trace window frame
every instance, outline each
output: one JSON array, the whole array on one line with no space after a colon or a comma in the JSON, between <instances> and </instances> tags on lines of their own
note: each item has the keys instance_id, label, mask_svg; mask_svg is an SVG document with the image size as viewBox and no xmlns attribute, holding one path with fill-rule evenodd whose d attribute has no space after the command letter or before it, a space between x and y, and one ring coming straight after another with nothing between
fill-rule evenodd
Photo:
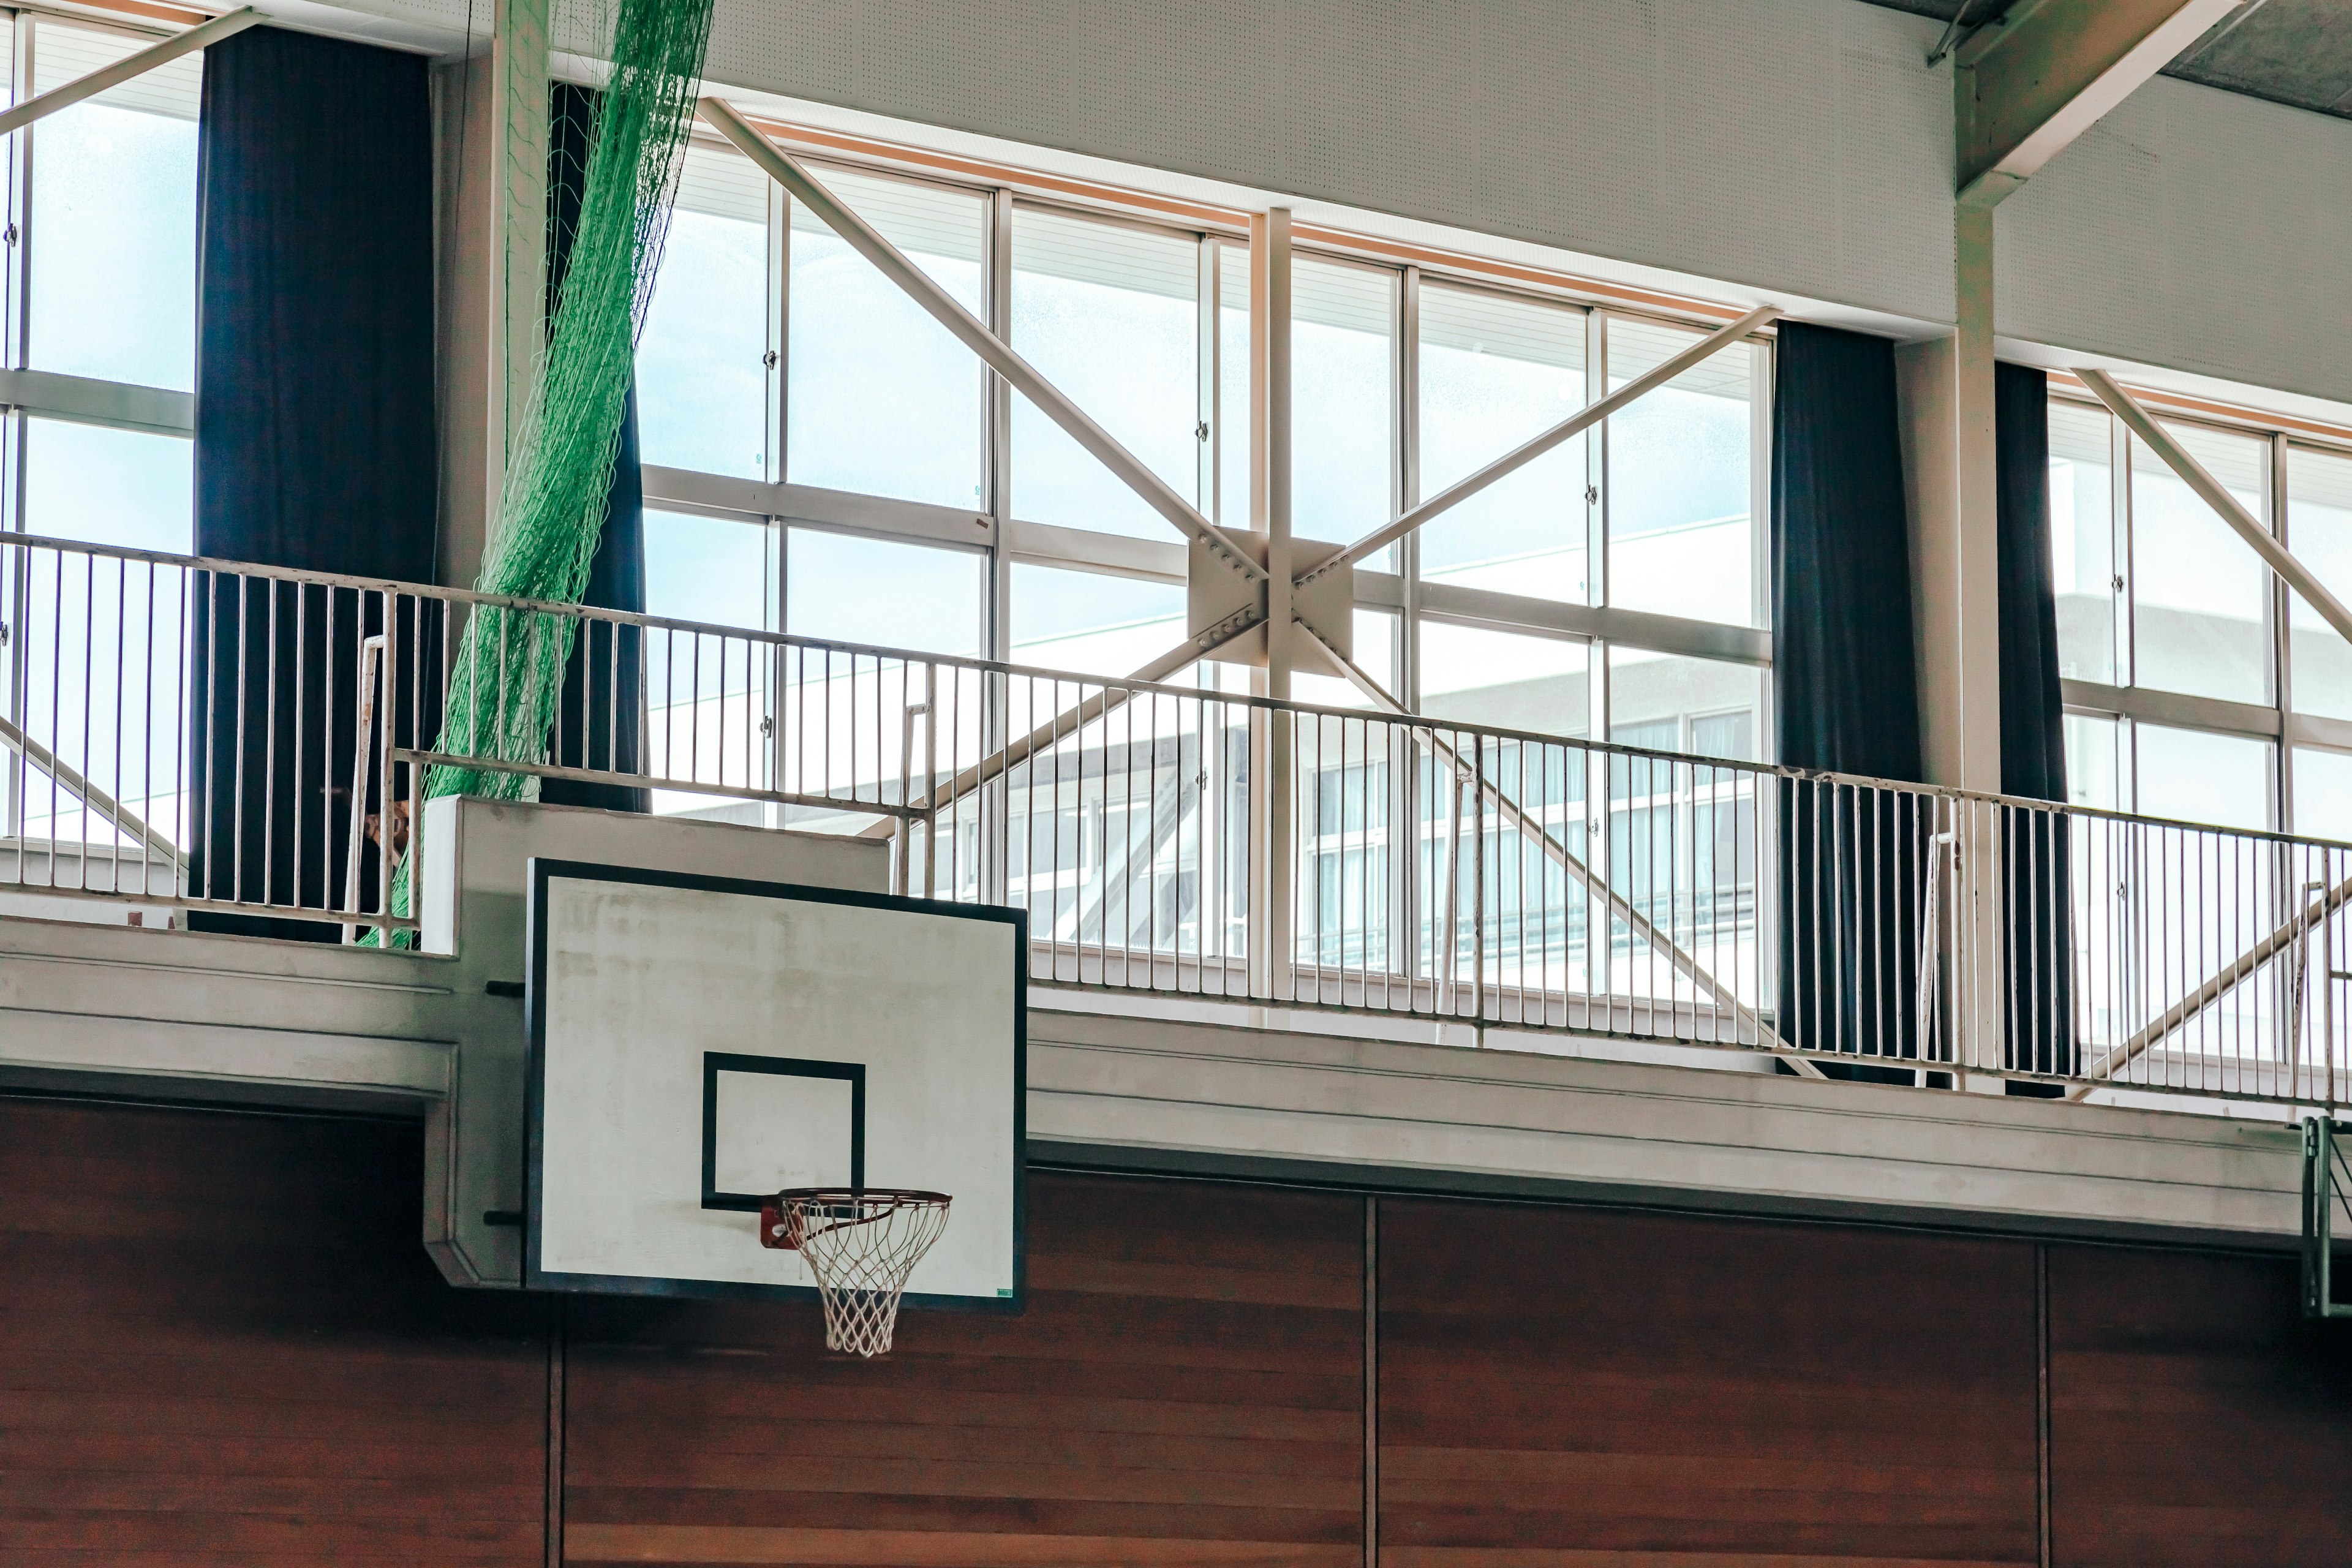
<instances>
[{"instance_id":1,"label":"window frame","mask_svg":"<svg viewBox=\"0 0 2352 1568\"><path fill-rule=\"evenodd\" d=\"M770 270L774 285L779 384L772 400L770 479L761 483L647 465L647 505L989 552L992 608L985 632L992 658L1009 657L1013 565L1031 563L1182 585L1187 548L1181 541L1131 538L1023 520L1013 511L1010 444L1011 390L1000 375L985 374L980 417L987 458L982 507L964 510L786 482L791 316L789 203L771 202ZM1594 563L1586 605L1573 605L1420 579L1417 535L1402 541L1394 571L1357 570L1357 607L1397 616L1391 692L1417 711L1420 617L1580 641L1591 646L1594 734L1606 733L1608 647L1620 644L1664 654L1770 668L1769 529L1772 331L1750 333L1750 498L1752 626L1739 626L1625 609L1606 603L1609 495L1605 426L1584 434L1597 503L1588 506L1588 549ZM1022 207L1192 239L1198 248L1198 418L1207 428L1196 487L1203 511L1227 527L1247 528L1249 520L1220 517L1225 464L1247 461L1246 426L1228 430L1222 404L1223 250L1247 247L1246 233L1166 204L1123 206L1014 179L992 183L962 171L945 174L829 148L808 160L819 177L832 169L980 195L988 202L983 279L991 331L1010 332L1013 210ZM1315 239L1297 244L1295 256L1391 274L1391 500L1399 510L1419 500L1419 305L1422 282L1580 310L1585 320L1587 400L1605 393L1607 322L1620 318L1705 331L1720 321L1638 308L1617 297L1480 272L1465 257L1455 266L1370 254ZM1770 761L1771 682L1764 680L1758 719L1759 760ZM697 146L738 156L719 139L698 133Z\"/></svg>"},{"instance_id":2,"label":"window frame","mask_svg":"<svg viewBox=\"0 0 2352 1568\"><path fill-rule=\"evenodd\" d=\"M9 239L0 249L0 536L28 532L26 472L36 419L194 442L195 392L29 368L32 308L33 190L38 173L39 121L14 132L5 139L5 196L0 196ZM50 26L119 36L143 47L178 35L176 30L98 16L1 7L8 31L7 102L20 104L33 94L40 32ZM16 786L26 773L0 747L0 841L24 841L31 792ZM0 712L20 700L30 651L23 639L12 638L0 650ZM11 581L9 600L0 603L0 622L22 623L24 584ZM188 259L193 281L199 259L193 251Z\"/></svg>"},{"instance_id":3,"label":"window frame","mask_svg":"<svg viewBox=\"0 0 2352 1568\"><path fill-rule=\"evenodd\" d=\"M2115 669L2123 679L2113 684L2066 678L2061 681L2064 713L2116 722L2120 756L2137 757L2137 726L2142 723L2262 742L2269 747L2271 769L2266 809L2278 832L2295 833L2294 755L2300 750L2352 754L2352 721L2298 712L2294 706L2294 667L2288 586L2264 565L2270 702L2252 703L2166 691L2138 685L2136 651L2137 568L2129 434L2087 391L2053 383L2048 398L2107 416L2113 561L2125 588L2111 591ZM2331 441L2284 423L2155 409L2164 423L2255 437L2266 443L2263 521L2273 537L2292 548L2290 453L2297 448L2352 458L2352 440ZM2127 814L2138 811L2137 766L2117 765L2118 807Z\"/></svg>"}]
</instances>

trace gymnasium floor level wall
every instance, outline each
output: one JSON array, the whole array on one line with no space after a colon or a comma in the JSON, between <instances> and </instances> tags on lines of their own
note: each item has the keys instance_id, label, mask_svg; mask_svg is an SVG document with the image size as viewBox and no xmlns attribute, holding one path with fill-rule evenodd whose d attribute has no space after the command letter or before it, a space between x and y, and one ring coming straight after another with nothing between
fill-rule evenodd
<instances>
[{"instance_id":1,"label":"gymnasium floor level wall","mask_svg":"<svg viewBox=\"0 0 2352 1568\"><path fill-rule=\"evenodd\" d=\"M814 1310L697 1301L540 1298L445 1287L418 1244L416 1122L0 1098L0 1563L650 1563L1156 1564L2263 1564L2340 1560L2352 1510L2352 1336L2296 1320L2292 1259L1834 1226L1035 1173L1030 1208L1030 1310L1020 1319L910 1314L888 1363L826 1358Z\"/></svg>"}]
</instances>

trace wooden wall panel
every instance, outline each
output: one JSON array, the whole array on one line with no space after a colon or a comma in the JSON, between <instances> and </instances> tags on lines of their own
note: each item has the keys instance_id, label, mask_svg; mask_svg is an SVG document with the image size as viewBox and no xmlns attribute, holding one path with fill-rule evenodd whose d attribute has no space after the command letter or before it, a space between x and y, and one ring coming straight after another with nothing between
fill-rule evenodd
<instances>
[{"instance_id":1,"label":"wooden wall panel","mask_svg":"<svg viewBox=\"0 0 2352 1568\"><path fill-rule=\"evenodd\" d=\"M1380 1559L1384 1568L1608 1568L1774 1565L2034 1563L2038 1549L2034 1258L2031 1244L1807 1226L1500 1205L1384 1201L1380 1216Z\"/></svg>"},{"instance_id":2,"label":"wooden wall panel","mask_svg":"<svg viewBox=\"0 0 2352 1568\"><path fill-rule=\"evenodd\" d=\"M544 1306L513 1295L456 1292L443 1283L418 1243L422 1149L416 1124L0 1099L0 1562L49 1564L528 1563L543 1562L548 1384Z\"/></svg>"},{"instance_id":3,"label":"wooden wall panel","mask_svg":"<svg viewBox=\"0 0 2352 1568\"><path fill-rule=\"evenodd\" d=\"M2305 1323L2299 1318L2295 1259L2085 1247L2051 1248L2050 1328L2053 1562L2066 1568L2249 1568L2352 1562L2352 1322Z\"/></svg>"},{"instance_id":4,"label":"wooden wall panel","mask_svg":"<svg viewBox=\"0 0 2352 1568\"><path fill-rule=\"evenodd\" d=\"M1030 1179L1028 1310L1020 1318L910 1311L887 1362L826 1356L814 1306L576 1299L569 1315L563 1546L565 1562L979 1564L1358 1564L1362 1517L1362 1203L1352 1197L1035 1173Z\"/></svg>"}]
</instances>

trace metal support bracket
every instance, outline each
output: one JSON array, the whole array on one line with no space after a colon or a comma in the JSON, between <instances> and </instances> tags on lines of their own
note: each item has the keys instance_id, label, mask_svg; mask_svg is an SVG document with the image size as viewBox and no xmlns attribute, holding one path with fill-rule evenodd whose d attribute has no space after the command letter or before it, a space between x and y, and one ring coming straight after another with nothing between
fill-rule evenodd
<instances>
[{"instance_id":1,"label":"metal support bracket","mask_svg":"<svg viewBox=\"0 0 2352 1568\"><path fill-rule=\"evenodd\" d=\"M2305 1120L2303 1151L2302 1301L2305 1319L2352 1318L2352 1300L2336 1300L2332 1283L2335 1211L2342 1207L2347 1220L2352 1220L2352 1159L2337 1142L2338 1133L2347 1130L2331 1117L2321 1115Z\"/></svg>"}]
</instances>

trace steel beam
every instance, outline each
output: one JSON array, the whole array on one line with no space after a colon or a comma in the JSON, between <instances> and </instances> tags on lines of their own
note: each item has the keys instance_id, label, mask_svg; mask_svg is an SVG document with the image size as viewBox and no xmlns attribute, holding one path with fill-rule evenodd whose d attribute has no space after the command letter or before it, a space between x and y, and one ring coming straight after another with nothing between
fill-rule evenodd
<instances>
[{"instance_id":1,"label":"steel beam","mask_svg":"<svg viewBox=\"0 0 2352 1568\"><path fill-rule=\"evenodd\" d=\"M215 44L267 20L261 14L248 7L230 12L142 49L113 64L61 85L0 113L0 136L132 79L171 61Z\"/></svg>"},{"instance_id":2,"label":"steel beam","mask_svg":"<svg viewBox=\"0 0 2352 1568\"><path fill-rule=\"evenodd\" d=\"M1601 895L1612 917L1624 923L1633 937L1664 954L1674 970L1731 1013L1736 1041L1743 1027L1755 1046L1779 1053L1801 1078L1822 1079L1827 1076L1810 1059L1789 1052L1772 1027L1641 912L1541 823L1492 781L1480 779L1477 789L1484 804L1499 820L1536 844L1542 854L1589 893ZM1349 680L1380 710L1394 717L1414 719L1374 678L1330 646L1302 621L1297 628L1301 638L1322 644L1325 654L1346 671ZM1411 732L1444 768L1465 779L1475 772L1454 746L1440 738L1437 726L1415 727Z\"/></svg>"},{"instance_id":3,"label":"steel beam","mask_svg":"<svg viewBox=\"0 0 2352 1568\"><path fill-rule=\"evenodd\" d=\"M2352 643L2352 613L2223 486L2105 371L2083 368L2075 373L2093 394L2252 547L2286 585L2301 596L2341 636Z\"/></svg>"},{"instance_id":4,"label":"steel beam","mask_svg":"<svg viewBox=\"0 0 2352 1568\"><path fill-rule=\"evenodd\" d=\"M2002 17L1973 32L1955 53L1957 187L1963 205L1991 207L2032 176L2062 150L2235 8L2239 0L2018 0Z\"/></svg>"},{"instance_id":5,"label":"steel beam","mask_svg":"<svg viewBox=\"0 0 2352 1568\"><path fill-rule=\"evenodd\" d=\"M2164 1014L2120 1043L2094 1058L2084 1070L2084 1080L2070 1088L2065 1098L2078 1100L2101 1089L2139 1087L2115 1079L2115 1074L2187 1026L2352 902L2352 879L2323 889L2318 898L2299 905L2284 922L2232 960L2192 993L2168 1008ZM2300 1071L2290 1059L2282 1063L2281 1072Z\"/></svg>"},{"instance_id":6,"label":"steel beam","mask_svg":"<svg viewBox=\"0 0 2352 1568\"><path fill-rule=\"evenodd\" d=\"M1028 733L954 775L940 788L935 781L926 780L924 799L911 803L899 814L910 818L933 814L1022 764L1035 753L1084 729L1127 703L1136 693L1121 686L1107 685L1104 689L1055 715ZM1139 684L1151 684L1165 680L1256 626L1260 617L1251 609L1184 640L1139 668L1126 680ZM855 836L866 838L888 837L898 832L898 816L887 816ZM854 813L864 809L855 803L842 803Z\"/></svg>"},{"instance_id":7,"label":"steel beam","mask_svg":"<svg viewBox=\"0 0 2352 1568\"><path fill-rule=\"evenodd\" d=\"M1781 315L1780 307L1766 305L1746 313L1612 393L1602 397L1425 501L1411 507L1394 520L1297 578L1301 586L1326 574L1357 564L1465 500L1476 494Z\"/></svg>"},{"instance_id":8,"label":"steel beam","mask_svg":"<svg viewBox=\"0 0 2352 1568\"><path fill-rule=\"evenodd\" d=\"M1017 391L1021 393L1180 531L1204 543L1244 580L1258 582L1266 574L1225 533L1089 417L1013 349L902 254L888 240L723 100L705 98L698 102L698 115L818 217Z\"/></svg>"}]
</instances>

